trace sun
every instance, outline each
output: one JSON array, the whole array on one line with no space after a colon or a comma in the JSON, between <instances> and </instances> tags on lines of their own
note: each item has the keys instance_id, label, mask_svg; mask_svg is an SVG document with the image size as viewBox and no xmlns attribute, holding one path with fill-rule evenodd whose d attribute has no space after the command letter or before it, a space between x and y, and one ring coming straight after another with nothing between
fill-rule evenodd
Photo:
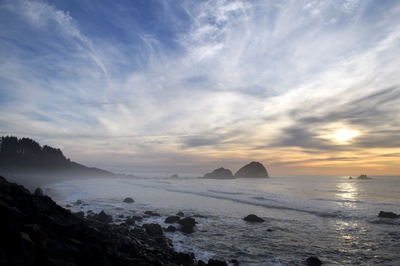
<instances>
[{"instance_id":1,"label":"sun","mask_svg":"<svg viewBox=\"0 0 400 266\"><path fill-rule=\"evenodd\" d=\"M360 134L358 131L346 129L339 129L332 135L330 136L333 138L338 142L342 143L350 141L352 139Z\"/></svg>"}]
</instances>

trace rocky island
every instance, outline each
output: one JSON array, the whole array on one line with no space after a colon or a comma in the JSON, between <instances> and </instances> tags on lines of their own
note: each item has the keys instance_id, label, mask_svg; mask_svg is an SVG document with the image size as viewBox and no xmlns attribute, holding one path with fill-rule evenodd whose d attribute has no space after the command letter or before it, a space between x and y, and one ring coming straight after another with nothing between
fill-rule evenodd
<instances>
[{"instance_id":1,"label":"rocky island","mask_svg":"<svg viewBox=\"0 0 400 266\"><path fill-rule=\"evenodd\" d=\"M364 174L362 174L356 179L373 179Z\"/></svg>"},{"instance_id":2,"label":"rocky island","mask_svg":"<svg viewBox=\"0 0 400 266\"><path fill-rule=\"evenodd\" d=\"M241 168L235 173L234 177L239 178L269 178L268 173L265 167L261 163L253 161L249 164L246 165Z\"/></svg>"},{"instance_id":3,"label":"rocky island","mask_svg":"<svg viewBox=\"0 0 400 266\"><path fill-rule=\"evenodd\" d=\"M235 178L232 173L229 169L226 169L222 167L215 170L211 173L209 173L205 174L202 178L207 179L235 179Z\"/></svg>"}]
</instances>

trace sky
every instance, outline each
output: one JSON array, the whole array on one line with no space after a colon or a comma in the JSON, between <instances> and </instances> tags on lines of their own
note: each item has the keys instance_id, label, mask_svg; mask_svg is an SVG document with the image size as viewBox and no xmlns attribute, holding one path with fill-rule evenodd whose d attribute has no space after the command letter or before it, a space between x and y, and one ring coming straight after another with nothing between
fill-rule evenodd
<instances>
[{"instance_id":1,"label":"sky","mask_svg":"<svg viewBox=\"0 0 400 266\"><path fill-rule=\"evenodd\" d=\"M60 148L65 156L78 163L119 173L170 175L174 174L199 176L220 167L229 168L233 173L252 161L261 162L271 175L400 175L400 0L337 0L333 1L287 0L248 1L244 0L114 0L0 0L0 135L32 138L44 145Z\"/></svg>"}]
</instances>

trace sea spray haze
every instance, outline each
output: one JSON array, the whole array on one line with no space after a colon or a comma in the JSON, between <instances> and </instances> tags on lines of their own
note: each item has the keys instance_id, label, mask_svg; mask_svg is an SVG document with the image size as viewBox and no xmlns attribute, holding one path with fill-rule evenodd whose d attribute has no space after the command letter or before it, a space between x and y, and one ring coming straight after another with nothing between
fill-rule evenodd
<instances>
[{"instance_id":1,"label":"sea spray haze","mask_svg":"<svg viewBox=\"0 0 400 266\"><path fill-rule=\"evenodd\" d=\"M70 181L45 186L45 193L58 192L64 197L65 201L59 203L73 205L78 199L89 205L79 206L85 213L90 210L97 212L104 210L116 219L118 215L130 216L135 215L143 216L144 212L150 210L158 213L162 216L145 218L144 222L160 223L165 228L171 224L163 223L166 217L182 211L185 216L195 217L197 223L194 234L185 235L180 232L166 233L172 240L177 249L196 253L198 259L207 259L214 255L222 257L229 261L235 259L242 265L302 265L309 256L318 256L325 265L396 265L400 263L400 245L399 240L400 219L377 218L380 210L400 212L400 198L398 194L400 178L391 176L375 176L369 180L349 180L347 176L275 176L266 179L244 179L224 180L200 179L113 179ZM242 219L249 214L255 214L264 219L265 223L255 224L246 222ZM131 204L122 203L125 197L132 197L136 201Z\"/></svg>"}]
</instances>

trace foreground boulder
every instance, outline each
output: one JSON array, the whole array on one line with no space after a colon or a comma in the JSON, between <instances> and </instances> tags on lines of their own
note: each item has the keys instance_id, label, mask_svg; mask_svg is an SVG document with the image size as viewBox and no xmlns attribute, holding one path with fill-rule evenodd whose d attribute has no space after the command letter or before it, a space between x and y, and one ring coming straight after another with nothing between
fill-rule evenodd
<instances>
[{"instance_id":1,"label":"foreground boulder","mask_svg":"<svg viewBox=\"0 0 400 266\"><path fill-rule=\"evenodd\" d=\"M269 177L266 169L261 163L252 161L250 164L248 164L246 165L241 168L235 173L234 177L239 178L264 178Z\"/></svg>"},{"instance_id":2,"label":"foreground boulder","mask_svg":"<svg viewBox=\"0 0 400 266\"><path fill-rule=\"evenodd\" d=\"M211 173L209 173L205 174L203 178L208 179L234 179L232 172L228 169L222 167L215 170Z\"/></svg>"},{"instance_id":3,"label":"foreground boulder","mask_svg":"<svg viewBox=\"0 0 400 266\"><path fill-rule=\"evenodd\" d=\"M50 266L61 265L107 265L124 266L177 265L190 266L201 265L195 263L193 255L176 251L170 246L170 242L162 234L161 226L155 225L146 225L145 230L138 228L131 228L124 223L120 225L104 223L100 223L95 220L82 219L56 204L52 199L46 196L39 196L33 195L23 187L16 184L9 183L1 176L0 179L0 265L46 265Z\"/></svg>"},{"instance_id":4,"label":"foreground boulder","mask_svg":"<svg viewBox=\"0 0 400 266\"><path fill-rule=\"evenodd\" d=\"M266 221L265 220L253 214L251 214L249 215L244 218L243 219L248 222L252 222L259 223Z\"/></svg>"},{"instance_id":5,"label":"foreground boulder","mask_svg":"<svg viewBox=\"0 0 400 266\"><path fill-rule=\"evenodd\" d=\"M380 214L379 212L378 217L385 218L399 218L400 216L400 215L394 214L396 213L390 212L380 211Z\"/></svg>"}]
</instances>

